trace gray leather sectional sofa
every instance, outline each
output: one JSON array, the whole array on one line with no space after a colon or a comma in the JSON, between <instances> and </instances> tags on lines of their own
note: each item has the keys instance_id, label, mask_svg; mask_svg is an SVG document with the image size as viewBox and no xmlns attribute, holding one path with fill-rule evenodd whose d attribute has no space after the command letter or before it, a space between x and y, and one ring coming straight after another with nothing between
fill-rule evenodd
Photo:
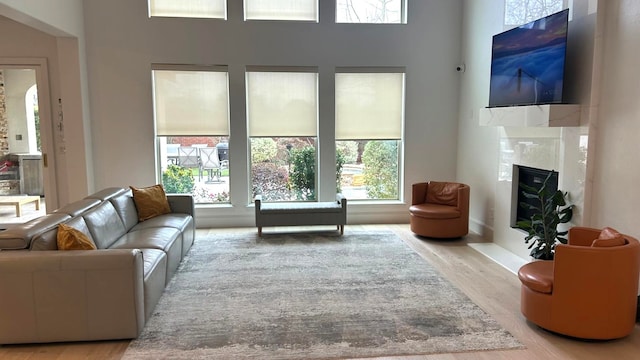
<instances>
[{"instance_id":1,"label":"gray leather sectional sofa","mask_svg":"<svg viewBox=\"0 0 640 360\"><path fill-rule=\"evenodd\" d=\"M15 226L0 232L0 344L101 340L134 338L139 335L169 281L193 243L195 235L194 204L191 195L167 195L172 212L139 222L131 191L123 188L108 188L24 224ZM90 235L99 250L79 250L67 251L57 250L57 226L61 222Z\"/></svg>"}]
</instances>

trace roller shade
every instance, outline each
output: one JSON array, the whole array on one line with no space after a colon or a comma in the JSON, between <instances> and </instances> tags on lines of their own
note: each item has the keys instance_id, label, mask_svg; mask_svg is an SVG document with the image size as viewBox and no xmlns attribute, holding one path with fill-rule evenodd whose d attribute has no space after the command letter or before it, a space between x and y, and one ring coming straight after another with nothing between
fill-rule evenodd
<instances>
[{"instance_id":1,"label":"roller shade","mask_svg":"<svg viewBox=\"0 0 640 360\"><path fill-rule=\"evenodd\" d=\"M245 12L245 19L250 20L277 20L310 21L318 21L318 0L244 0Z\"/></svg>"},{"instance_id":2,"label":"roller shade","mask_svg":"<svg viewBox=\"0 0 640 360\"><path fill-rule=\"evenodd\" d=\"M404 73L337 73L335 78L336 94L336 140L379 139L401 139L404 113Z\"/></svg>"},{"instance_id":3,"label":"roller shade","mask_svg":"<svg viewBox=\"0 0 640 360\"><path fill-rule=\"evenodd\" d=\"M247 113L249 125L249 134L253 137L315 137L317 133L317 117L318 113L317 96L317 73L309 72L278 72L248 71L247 76Z\"/></svg>"},{"instance_id":4,"label":"roller shade","mask_svg":"<svg viewBox=\"0 0 640 360\"><path fill-rule=\"evenodd\" d=\"M166 17L178 17L201 18L215 18L226 19L226 0L182 0L178 1L172 0L149 0L149 16Z\"/></svg>"},{"instance_id":5,"label":"roller shade","mask_svg":"<svg viewBox=\"0 0 640 360\"><path fill-rule=\"evenodd\" d=\"M158 136L229 136L229 129L228 73L219 71L187 71L165 70L153 70L156 130Z\"/></svg>"}]
</instances>

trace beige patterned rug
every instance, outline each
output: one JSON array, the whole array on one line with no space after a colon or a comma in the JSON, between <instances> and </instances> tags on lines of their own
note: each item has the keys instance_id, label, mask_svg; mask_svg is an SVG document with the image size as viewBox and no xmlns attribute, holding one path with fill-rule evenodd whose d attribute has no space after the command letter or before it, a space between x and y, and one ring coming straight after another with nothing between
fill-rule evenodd
<instances>
[{"instance_id":1,"label":"beige patterned rug","mask_svg":"<svg viewBox=\"0 0 640 360\"><path fill-rule=\"evenodd\" d=\"M347 231L343 237L334 233L266 234L261 239L253 232L223 234L199 237L167 288L141 336L130 344L123 359L324 359L425 354L518 348L523 345L450 283L391 231Z\"/></svg>"}]
</instances>

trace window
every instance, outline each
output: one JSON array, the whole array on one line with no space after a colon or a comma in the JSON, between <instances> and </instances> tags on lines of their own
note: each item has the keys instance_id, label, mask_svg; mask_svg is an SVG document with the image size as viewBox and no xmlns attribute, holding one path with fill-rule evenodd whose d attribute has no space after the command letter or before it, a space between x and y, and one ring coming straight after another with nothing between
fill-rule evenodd
<instances>
[{"instance_id":1,"label":"window","mask_svg":"<svg viewBox=\"0 0 640 360\"><path fill-rule=\"evenodd\" d=\"M507 26L518 26L535 20L562 10L565 5L565 0L505 0L504 25Z\"/></svg>"},{"instance_id":2,"label":"window","mask_svg":"<svg viewBox=\"0 0 640 360\"><path fill-rule=\"evenodd\" d=\"M336 23L366 23L389 24L406 24L406 0L336 0Z\"/></svg>"},{"instance_id":3,"label":"window","mask_svg":"<svg viewBox=\"0 0 640 360\"><path fill-rule=\"evenodd\" d=\"M172 0L149 0L149 17L174 17L197 18L213 18L226 19L226 0L182 0L178 1Z\"/></svg>"},{"instance_id":4,"label":"window","mask_svg":"<svg viewBox=\"0 0 640 360\"><path fill-rule=\"evenodd\" d=\"M168 193L192 193L196 203L229 203L229 166L228 149L229 127L228 75L226 67L216 67L181 69L164 68L157 64L152 72L154 88L155 121L158 151L158 168L161 172L162 183Z\"/></svg>"},{"instance_id":5,"label":"window","mask_svg":"<svg viewBox=\"0 0 640 360\"><path fill-rule=\"evenodd\" d=\"M318 0L244 0L245 20L278 20L301 21L318 21Z\"/></svg>"},{"instance_id":6,"label":"window","mask_svg":"<svg viewBox=\"0 0 640 360\"><path fill-rule=\"evenodd\" d=\"M317 136L318 97L317 86L317 70L313 68L254 68L247 68L247 111L251 159L251 196L261 194L264 201L288 201L292 200L309 201L316 200Z\"/></svg>"},{"instance_id":7,"label":"window","mask_svg":"<svg viewBox=\"0 0 640 360\"><path fill-rule=\"evenodd\" d=\"M348 199L399 199L400 158L404 112L404 69L379 69L375 71L364 69L338 69L335 80L336 92L336 151L339 182L337 187Z\"/></svg>"}]
</instances>

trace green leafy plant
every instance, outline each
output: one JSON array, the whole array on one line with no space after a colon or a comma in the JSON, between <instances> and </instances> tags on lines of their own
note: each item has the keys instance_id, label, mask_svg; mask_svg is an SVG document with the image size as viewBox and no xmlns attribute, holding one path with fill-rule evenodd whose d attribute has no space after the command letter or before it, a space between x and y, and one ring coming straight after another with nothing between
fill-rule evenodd
<instances>
[{"instance_id":1,"label":"green leafy plant","mask_svg":"<svg viewBox=\"0 0 640 360\"><path fill-rule=\"evenodd\" d=\"M194 187L195 182L193 174L191 170L177 165L172 164L163 172L162 177L163 187L167 193L191 193Z\"/></svg>"},{"instance_id":2,"label":"green leafy plant","mask_svg":"<svg viewBox=\"0 0 640 360\"><path fill-rule=\"evenodd\" d=\"M346 161L345 156L342 150L337 148L336 153L336 189L337 193L341 193L342 191L341 187L341 183L340 181L342 177L342 173L343 167Z\"/></svg>"},{"instance_id":3,"label":"green leafy plant","mask_svg":"<svg viewBox=\"0 0 640 360\"><path fill-rule=\"evenodd\" d=\"M553 173L549 173L539 189L525 184L520 184L523 190L522 195L526 198L532 200L531 203L521 202L520 206L533 212L530 220L524 220L516 222L516 227L529 233L525 238L525 244L530 244L528 248L531 249L530 256L536 259L551 260L554 258L555 248L558 243L567 244L567 231L558 231L558 224L567 223L571 220L573 213L573 205L567 205L566 198L569 195L559 190L554 191L547 185Z\"/></svg>"},{"instance_id":4,"label":"green leafy plant","mask_svg":"<svg viewBox=\"0 0 640 360\"><path fill-rule=\"evenodd\" d=\"M364 170L364 180L368 197L371 199L398 199L398 147L396 141L370 141L365 144L362 160L365 165Z\"/></svg>"},{"instance_id":5,"label":"green leafy plant","mask_svg":"<svg viewBox=\"0 0 640 360\"><path fill-rule=\"evenodd\" d=\"M311 146L307 146L302 149L291 149L291 162L292 168L289 174L289 181L292 189L295 194L297 200L315 200L315 148Z\"/></svg>"}]
</instances>

